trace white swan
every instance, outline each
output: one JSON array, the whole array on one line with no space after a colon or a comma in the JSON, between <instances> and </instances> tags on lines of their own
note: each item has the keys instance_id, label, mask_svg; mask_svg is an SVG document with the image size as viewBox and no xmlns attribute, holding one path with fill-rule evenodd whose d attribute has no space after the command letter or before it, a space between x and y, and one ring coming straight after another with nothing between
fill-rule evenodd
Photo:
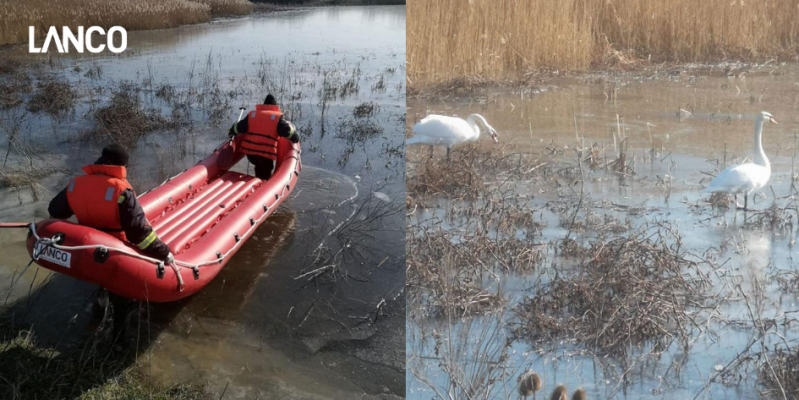
<instances>
[{"instance_id":1,"label":"white swan","mask_svg":"<svg viewBox=\"0 0 799 400\"><path fill-rule=\"evenodd\" d=\"M735 166L725 169L716 176L704 190L704 192L718 192L734 194L737 202L737 194L742 193L746 196L743 209L747 211L748 203L748 197L753 191L764 187L770 178L771 172L771 166L762 146L762 133L764 122L768 120L773 123L778 124L770 113L764 111L758 114L755 123L754 144L755 150L754 159L754 163L748 163Z\"/></svg>"},{"instance_id":2,"label":"white swan","mask_svg":"<svg viewBox=\"0 0 799 400\"><path fill-rule=\"evenodd\" d=\"M431 154L432 156L433 146L447 146L447 159L449 159L451 147L455 145L470 141L474 141L479 138L481 130L478 122L484 126L489 132L495 142L499 142L496 130L488 124L484 117L478 114L472 114L465 120L460 118L437 115L429 115L414 125L413 130L413 136L407 140L406 145L414 145L418 144L431 146Z\"/></svg>"}]
</instances>

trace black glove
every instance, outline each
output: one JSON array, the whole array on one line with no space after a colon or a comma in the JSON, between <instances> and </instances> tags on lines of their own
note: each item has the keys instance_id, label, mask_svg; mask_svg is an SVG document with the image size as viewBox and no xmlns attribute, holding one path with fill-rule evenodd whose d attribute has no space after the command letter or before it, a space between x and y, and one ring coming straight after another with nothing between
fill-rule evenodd
<instances>
[{"instance_id":1,"label":"black glove","mask_svg":"<svg viewBox=\"0 0 799 400\"><path fill-rule=\"evenodd\" d=\"M285 121L288 125L289 126L289 130L288 139L293 143L298 143L299 141L299 136L296 129L295 125L291 122L289 121Z\"/></svg>"}]
</instances>

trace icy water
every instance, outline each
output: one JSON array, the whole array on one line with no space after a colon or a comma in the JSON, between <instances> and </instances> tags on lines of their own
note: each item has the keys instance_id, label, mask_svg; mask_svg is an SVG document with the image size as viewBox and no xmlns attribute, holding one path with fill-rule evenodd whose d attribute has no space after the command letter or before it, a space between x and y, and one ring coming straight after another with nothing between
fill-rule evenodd
<instances>
[{"instance_id":1,"label":"icy water","mask_svg":"<svg viewBox=\"0 0 799 400\"><path fill-rule=\"evenodd\" d=\"M528 368L540 374L545 385L538 398L547 398L557 384L564 383L571 392L581 386L588 392L588 398L663 399L705 398L760 399L757 371L746 370L726 377L715 376L745 350L758 351L780 344L796 345L797 331L791 316L799 308L797 287L780 290L775 278L785 271L795 272L795 222L782 231L754 223L773 202L779 207L792 207L795 147L799 123L799 66L768 64L725 73L725 67L709 68L687 67L636 75L598 73L586 76L553 78L535 89L480 90L471 94L456 94L445 100L411 99L408 103L408 127L429 113L466 117L472 113L482 114L499 133L500 146L482 136L478 146L527 155L556 154L555 158L576 166L576 148L605 147L603 164L614 159L614 131L621 127L628 139L627 164L635 171L624 176L598 168L592 171L586 166L585 190L590 200L586 210L638 227L647 223L666 222L681 235L683 250L715 259L723 278L716 277L710 294L733 295L721 303L705 329L693 331L688 349L675 342L660 353L647 344L628 350L628 356L622 359L576 344L566 337L544 342L517 341L512 344L504 383L494 383L493 398L516 398L516 376ZM766 124L762 141L773 168L770 184L748 203L755 211L713 210L707 202L708 195L699 193L721 166L741 162L753 149L754 116L763 109L772 113L780 125ZM421 318L408 320L406 350L413 365L444 393L448 388L448 375L440 370L430 331L446 335L454 330L458 343L469 340L472 346L490 347L479 339L498 317L488 316L448 322ZM563 239L568 233L548 204L564 196L580 196L580 185L557 187L514 181L518 191L529 196L529 207L543 224L541 244ZM562 262L550 248L542 267L528 274L514 274L487 281L486 290L500 288L512 305L533 294L552 278L551 265ZM428 208L417 209L408 222L414 224L435 217L452 222L444 216L451 202L441 199ZM408 373L408 398L420 399L436 397L429 385ZM429 155L427 148L408 148L409 180ZM752 314L777 321L763 341L757 341L761 331L752 326ZM578 240L589 240L599 233L591 229L570 234ZM741 289L730 290L731 282L740 283ZM445 157L440 148L435 157Z\"/></svg>"},{"instance_id":2,"label":"icy water","mask_svg":"<svg viewBox=\"0 0 799 400\"><path fill-rule=\"evenodd\" d=\"M79 96L75 110L61 119L25 112L23 106L3 111L4 121L23 121L21 131L25 141L59 171L41 179L36 201L27 189L0 189L0 221L46 219L47 202L82 165L95 161L103 140L79 140L97 125L93 113L105 105L124 81L138 89L143 109L153 109L167 120L184 119L179 129L158 129L136 141L130 167L131 183L141 193L203 158L224 139L241 106L251 108L272 91L302 136L303 172L289 200L262 226L208 287L183 302L150 306L146 322L150 345L137 357L157 379L169 384L189 382L203 384L226 399L277 398L404 398L404 220L400 201L404 195L405 8L392 6L318 8L213 21L209 23L159 31L130 32L128 50L120 56L62 57L28 71L34 82L53 76L70 81ZM31 324L41 344L69 350L93 334L97 319L91 307L95 287L33 266L9 290L8 304L25 305L24 324ZM27 263L23 231L4 230L0 232L0 276L5 283ZM5 48L6 55L23 58L21 48ZM354 109L365 102L374 107L355 116ZM9 167L24 164L13 150ZM237 171L253 172L245 160L236 167ZM324 274L303 274L326 266ZM3 154L8 145L4 135Z\"/></svg>"}]
</instances>

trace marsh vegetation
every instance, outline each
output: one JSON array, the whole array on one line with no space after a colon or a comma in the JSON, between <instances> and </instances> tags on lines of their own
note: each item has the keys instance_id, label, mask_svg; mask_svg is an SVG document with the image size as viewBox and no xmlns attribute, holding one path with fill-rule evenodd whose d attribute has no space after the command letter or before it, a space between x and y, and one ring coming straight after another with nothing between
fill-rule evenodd
<instances>
[{"instance_id":1,"label":"marsh vegetation","mask_svg":"<svg viewBox=\"0 0 799 400\"><path fill-rule=\"evenodd\" d=\"M588 398L730 398L795 398L795 367L799 322L795 317L798 279L792 255L797 234L795 121L791 109L796 93L788 87L799 78L799 67L790 63L685 65L634 72L593 72L556 77L525 86L477 85L419 92L409 103L407 131L426 114L466 115L479 112L499 131L500 145L485 140L455 148L449 163L440 150L431 155L426 147L409 147L406 208L408 228L408 398L518 398L523 372L534 371L543 383L537 396L547 396L563 383L570 395L581 387ZM756 198L757 207L746 213L736 211L731 196L698 193L719 170L744 161L751 146L753 115L764 109L784 115L785 123L763 135L766 152L773 161L772 181Z\"/></svg>"},{"instance_id":2,"label":"marsh vegetation","mask_svg":"<svg viewBox=\"0 0 799 400\"><path fill-rule=\"evenodd\" d=\"M628 69L665 62L716 62L729 59L763 61L773 58L789 58L795 57L799 38L794 22L799 16L799 11L792 0L740 1L713 0L697 2L688 0L649 1L627 0L609 2L600 0L565 2L555 0L537 1L511 0L507 1L475 0L467 3L457 0L417 0L409 3L408 46L409 80L420 87L461 79L526 80L535 77L532 73L540 71L586 70L590 67Z\"/></svg>"},{"instance_id":3,"label":"marsh vegetation","mask_svg":"<svg viewBox=\"0 0 799 400\"><path fill-rule=\"evenodd\" d=\"M161 29L209 21L212 16L246 14L252 11L253 5L248 0L144 0L133 2L118 0L70 0L55 2L37 1L1 0L0 5L0 19L4 22L0 27L0 45L20 43L28 40L28 26L34 26L36 38L44 38L51 26L59 27L66 26L77 32L77 26L100 26L106 29L115 26L123 26L128 30Z\"/></svg>"}]
</instances>

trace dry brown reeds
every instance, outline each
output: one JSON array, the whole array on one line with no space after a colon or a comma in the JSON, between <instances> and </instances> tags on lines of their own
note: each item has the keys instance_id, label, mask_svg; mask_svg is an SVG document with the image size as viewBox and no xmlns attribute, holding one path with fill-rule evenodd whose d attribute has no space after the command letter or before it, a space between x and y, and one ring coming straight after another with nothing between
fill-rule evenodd
<instances>
[{"instance_id":1,"label":"dry brown reeds","mask_svg":"<svg viewBox=\"0 0 799 400\"><path fill-rule=\"evenodd\" d=\"M575 232L586 231L592 231L602 233L613 233L617 234L625 232L629 230L633 227L632 219L628 217L623 221L619 218L611 214L606 213L601 215L590 209L585 211L583 215L573 219L569 217L571 216L560 214L560 225Z\"/></svg>"},{"instance_id":2,"label":"dry brown reeds","mask_svg":"<svg viewBox=\"0 0 799 400\"><path fill-rule=\"evenodd\" d=\"M356 142L362 142L367 139L375 137L383 133L384 129L379 123L371 119L363 119L355 117L351 118L347 118L336 125L336 138L344 139L351 143Z\"/></svg>"},{"instance_id":3,"label":"dry brown reeds","mask_svg":"<svg viewBox=\"0 0 799 400\"><path fill-rule=\"evenodd\" d=\"M764 358L768 361L759 368L758 377L759 382L763 387L761 394L762 398L771 399L795 398L799 397L799 347L787 348L779 348Z\"/></svg>"},{"instance_id":4,"label":"dry brown reeds","mask_svg":"<svg viewBox=\"0 0 799 400\"><path fill-rule=\"evenodd\" d=\"M519 164L518 157L511 155L506 155L501 152L486 150L475 144L470 144L457 147L452 150L451 160L435 156L422 162L417 168L413 176L409 175L406 182L407 191L415 198L438 196L445 196L451 199L471 199L484 190L489 182L487 178L511 171L523 172L524 168Z\"/></svg>"},{"instance_id":5,"label":"dry brown reeds","mask_svg":"<svg viewBox=\"0 0 799 400\"><path fill-rule=\"evenodd\" d=\"M66 80L55 78L48 78L38 83L35 92L27 104L28 111L36 113L43 112L55 117L60 117L64 116L73 110L78 96L76 91L70 83Z\"/></svg>"},{"instance_id":6,"label":"dry brown reeds","mask_svg":"<svg viewBox=\"0 0 799 400\"><path fill-rule=\"evenodd\" d=\"M7 57L0 60L0 75L12 74L18 71L23 65L21 61L16 59Z\"/></svg>"},{"instance_id":7,"label":"dry brown reeds","mask_svg":"<svg viewBox=\"0 0 799 400\"><path fill-rule=\"evenodd\" d=\"M498 2L490 0L415 0L408 2L407 42L408 76L413 85L434 83L465 76L480 76L494 79L519 76L531 70L548 69L583 70L593 65L627 68L634 67L642 61L699 61L729 58L762 59L766 57L794 55L799 43L799 30L795 29L795 22L799 17L799 10L794 0L733 1L721 0L694 1L690 0L629 0L535 1L511 0Z\"/></svg>"},{"instance_id":8,"label":"dry brown reeds","mask_svg":"<svg viewBox=\"0 0 799 400\"><path fill-rule=\"evenodd\" d=\"M50 162L44 149L33 144L26 136L21 134L27 122L27 113L22 107L3 110L0 114L0 135L6 139L7 148L0 166L0 189L7 188L16 191L20 204L23 202L22 194L24 190L28 191L33 201L38 201L41 190L40 180L58 171Z\"/></svg>"},{"instance_id":9,"label":"dry brown reeds","mask_svg":"<svg viewBox=\"0 0 799 400\"><path fill-rule=\"evenodd\" d=\"M484 190L480 195L482 201L452 206L447 211L447 221L429 220L418 222L409 221L406 248L406 277L411 298L420 300L427 312L435 316L447 316L456 315L460 317L492 311L503 302L501 291L485 287L485 278L491 276L495 278L504 273L528 273L538 268L546 258L546 246L540 242L542 223L534 218L532 210L527 206L529 199L511 192Z\"/></svg>"},{"instance_id":10,"label":"dry brown reeds","mask_svg":"<svg viewBox=\"0 0 799 400\"><path fill-rule=\"evenodd\" d=\"M106 28L118 25L130 30L160 29L207 21L215 14L244 14L252 11L252 4L245 0L141 0L137 1L115 0L64 0L56 2L50 2L42 0L21 1L17 0L0 0L0 45L24 42L28 40L28 26L35 26L37 38L43 38L51 26L67 26L75 30L79 26L100 26Z\"/></svg>"},{"instance_id":11,"label":"dry brown reeds","mask_svg":"<svg viewBox=\"0 0 799 400\"><path fill-rule=\"evenodd\" d=\"M504 301L498 294L483 290L481 274L488 266L476 255L472 253L470 246L479 243L479 240L464 238L456 243L454 234L441 230L430 232L416 232L407 239L406 279L411 297L418 297L425 305L428 314L432 316L441 316L454 315L460 317L482 313L493 309Z\"/></svg>"},{"instance_id":12,"label":"dry brown reeds","mask_svg":"<svg viewBox=\"0 0 799 400\"><path fill-rule=\"evenodd\" d=\"M167 121L162 117L158 109L146 109L142 107L139 95L140 88L128 82L122 82L113 90L110 103L106 106L98 109L95 113L95 119L98 125L97 129L90 133L94 135L99 135L107 137L115 142L128 146L134 145L140 137L157 129L166 127Z\"/></svg>"},{"instance_id":13,"label":"dry brown reeds","mask_svg":"<svg viewBox=\"0 0 799 400\"><path fill-rule=\"evenodd\" d=\"M794 222L799 216L799 208L795 205L793 200L790 200L781 207L776 204L776 202L767 208L759 211L754 211L746 220L745 226L753 228L767 229L776 232L792 232L794 227Z\"/></svg>"},{"instance_id":14,"label":"dry brown reeds","mask_svg":"<svg viewBox=\"0 0 799 400\"><path fill-rule=\"evenodd\" d=\"M27 167L3 167L0 171L0 189L15 189L19 195L21 190L27 190L34 201L38 201L43 188L39 183L43 178L52 174L56 169L31 168ZM22 202L20 197L20 204Z\"/></svg>"},{"instance_id":15,"label":"dry brown reeds","mask_svg":"<svg viewBox=\"0 0 799 400\"><path fill-rule=\"evenodd\" d=\"M379 106L373 102L365 102L360 104L353 109L353 116L358 117L369 117L375 114L379 110Z\"/></svg>"},{"instance_id":16,"label":"dry brown reeds","mask_svg":"<svg viewBox=\"0 0 799 400\"><path fill-rule=\"evenodd\" d=\"M555 277L517 307L517 320L514 324L517 338L533 341L543 339L567 337L609 353L624 353L630 346L653 340L683 340L695 322L689 308L701 304L706 281L686 274L686 269L695 270L696 263L690 260L680 249L680 237L668 228L658 228L654 231L645 227L636 233L607 240L599 238L582 251L575 267L558 271Z\"/></svg>"},{"instance_id":17,"label":"dry brown reeds","mask_svg":"<svg viewBox=\"0 0 799 400\"><path fill-rule=\"evenodd\" d=\"M212 15L242 15L247 14L253 11L253 4L246 0L191 0L191 1L209 6Z\"/></svg>"},{"instance_id":18,"label":"dry brown reeds","mask_svg":"<svg viewBox=\"0 0 799 400\"><path fill-rule=\"evenodd\" d=\"M432 337L432 349L427 349L427 343L422 344L417 340L407 357L406 369L435 393L435 399L483 399L508 398L516 383L512 378L517 368L512 365L510 352L512 340L504 326L508 308L504 303L498 312L492 313L481 319L469 319L445 328L440 332L423 327L417 331L412 331L407 334ZM442 374L430 373L433 368L438 368Z\"/></svg>"},{"instance_id":19,"label":"dry brown reeds","mask_svg":"<svg viewBox=\"0 0 799 400\"><path fill-rule=\"evenodd\" d=\"M32 81L27 73L20 71L14 71L7 74L0 74L6 76L0 76L0 109L5 109L17 106L23 102L22 95L31 91L32 89Z\"/></svg>"}]
</instances>

